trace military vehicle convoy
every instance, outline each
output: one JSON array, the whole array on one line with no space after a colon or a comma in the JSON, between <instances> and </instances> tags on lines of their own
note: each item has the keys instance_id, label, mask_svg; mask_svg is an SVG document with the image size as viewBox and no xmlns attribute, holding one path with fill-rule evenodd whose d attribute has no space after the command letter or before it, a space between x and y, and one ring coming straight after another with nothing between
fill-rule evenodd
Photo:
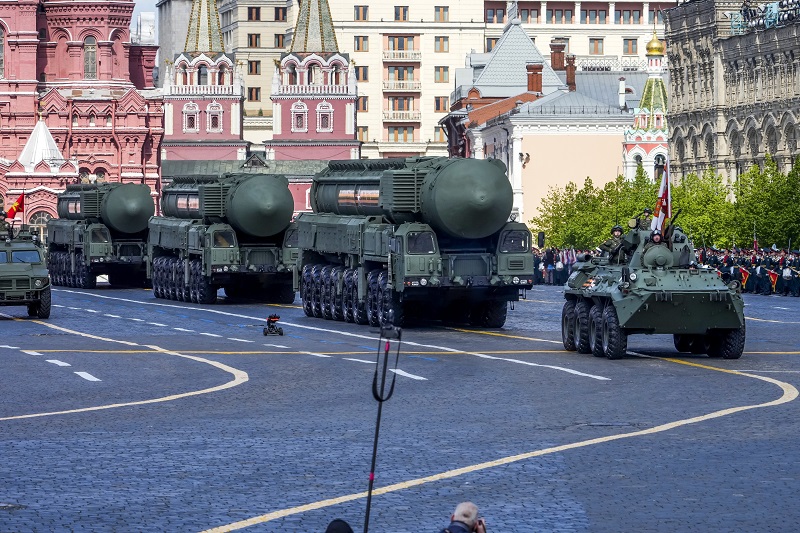
<instances>
[{"instance_id":1,"label":"military vehicle convoy","mask_svg":"<svg viewBox=\"0 0 800 533\"><path fill-rule=\"evenodd\" d=\"M95 288L98 275L107 275L110 285L136 284L142 285L145 279L146 265L146 242L148 222L155 211L155 205L148 185L126 183L71 184L59 195L57 203L58 218L49 220L47 226L48 262L54 285L84 288Z\"/></svg>"},{"instance_id":2,"label":"military vehicle convoy","mask_svg":"<svg viewBox=\"0 0 800 533\"><path fill-rule=\"evenodd\" d=\"M427 316L462 321L481 327L502 327L506 320L508 303L518 300L522 291L531 287L534 275L530 232L524 224L510 220L514 195L502 161L453 158L422 157L403 159L331 161L314 179L310 194L313 213L301 213L296 220L300 253L296 265L295 287L299 290L305 315L375 326L393 323L400 326L407 317Z\"/></svg>"},{"instance_id":3,"label":"military vehicle convoy","mask_svg":"<svg viewBox=\"0 0 800 533\"><path fill-rule=\"evenodd\" d=\"M221 177L176 178L162 192L161 208L163 216L151 218L149 223L147 276L152 282L154 295L159 298L199 303L215 303L220 286L229 297L247 296L285 303L294 302L293 268L297 255L296 243L297 233L290 225L295 205L285 176L265 174L228 174Z\"/></svg>"},{"instance_id":4,"label":"military vehicle convoy","mask_svg":"<svg viewBox=\"0 0 800 533\"><path fill-rule=\"evenodd\" d=\"M627 336L634 334L672 334L675 348L679 351L731 359L741 358L745 342L744 304L738 282L725 283L715 271L697 267L695 253L685 234L673 224L665 230L662 243L647 242L651 231L637 229L638 222L635 218L629 224L630 229L621 242L627 260L611 261L606 257L585 257L583 261L576 263L564 289L565 303L562 310L562 341L565 349L615 359L623 357L627 350Z\"/></svg>"},{"instance_id":5,"label":"military vehicle convoy","mask_svg":"<svg viewBox=\"0 0 800 533\"><path fill-rule=\"evenodd\" d=\"M49 275L46 264L44 250L38 236L24 229L20 229L15 236L10 231L0 234L0 306L27 306L28 316L44 319L49 318L51 311L51 287Z\"/></svg>"}]
</instances>

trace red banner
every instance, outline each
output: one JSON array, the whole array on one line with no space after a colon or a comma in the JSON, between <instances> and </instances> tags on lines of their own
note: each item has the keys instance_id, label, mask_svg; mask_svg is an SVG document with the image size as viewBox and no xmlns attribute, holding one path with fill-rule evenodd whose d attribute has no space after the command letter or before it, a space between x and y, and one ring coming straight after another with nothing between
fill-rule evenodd
<instances>
[{"instance_id":1,"label":"red banner","mask_svg":"<svg viewBox=\"0 0 800 533\"><path fill-rule=\"evenodd\" d=\"M771 284L773 292L775 290L777 281L779 276L777 272L770 270L767 271Z\"/></svg>"},{"instance_id":2,"label":"red banner","mask_svg":"<svg viewBox=\"0 0 800 533\"><path fill-rule=\"evenodd\" d=\"M24 194L21 194L18 198L16 202L10 207L6 214L8 219L13 219L18 212L24 212Z\"/></svg>"},{"instance_id":3,"label":"red banner","mask_svg":"<svg viewBox=\"0 0 800 533\"><path fill-rule=\"evenodd\" d=\"M739 269L742 281L742 287L744 288L746 285L750 275L750 272L745 268L740 266Z\"/></svg>"}]
</instances>

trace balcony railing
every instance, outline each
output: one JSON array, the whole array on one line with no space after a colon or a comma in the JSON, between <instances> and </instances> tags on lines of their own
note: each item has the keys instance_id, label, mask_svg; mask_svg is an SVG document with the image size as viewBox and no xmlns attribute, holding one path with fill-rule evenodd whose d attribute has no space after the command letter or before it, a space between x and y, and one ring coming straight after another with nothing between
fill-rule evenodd
<instances>
[{"instance_id":1,"label":"balcony railing","mask_svg":"<svg viewBox=\"0 0 800 533\"><path fill-rule=\"evenodd\" d=\"M409 81L403 80L399 81L395 80L387 80L383 82L383 89L386 91L396 91L394 92L404 91L421 92L421 82L417 81Z\"/></svg>"},{"instance_id":2,"label":"balcony railing","mask_svg":"<svg viewBox=\"0 0 800 533\"><path fill-rule=\"evenodd\" d=\"M242 89L240 85L170 85L165 88L165 94L178 95L228 95L232 96L242 94Z\"/></svg>"},{"instance_id":3,"label":"balcony railing","mask_svg":"<svg viewBox=\"0 0 800 533\"><path fill-rule=\"evenodd\" d=\"M341 95L350 94L350 87L347 85L280 85L276 94L300 95L303 94L339 94Z\"/></svg>"},{"instance_id":4,"label":"balcony railing","mask_svg":"<svg viewBox=\"0 0 800 533\"><path fill-rule=\"evenodd\" d=\"M400 122L419 122L421 118L421 111L389 111L383 110L383 120L387 121Z\"/></svg>"},{"instance_id":5,"label":"balcony railing","mask_svg":"<svg viewBox=\"0 0 800 533\"><path fill-rule=\"evenodd\" d=\"M388 50L383 52L383 61L421 61L422 55L421 51L415 50Z\"/></svg>"}]
</instances>

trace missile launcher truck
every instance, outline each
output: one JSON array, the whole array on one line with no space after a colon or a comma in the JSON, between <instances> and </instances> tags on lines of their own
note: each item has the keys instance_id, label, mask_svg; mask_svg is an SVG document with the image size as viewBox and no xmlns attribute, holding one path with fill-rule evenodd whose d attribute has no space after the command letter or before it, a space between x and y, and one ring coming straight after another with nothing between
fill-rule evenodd
<instances>
[{"instance_id":1,"label":"missile launcher truck","mask_svg":"<svg viewBox=\"0 0 800 533\"><path fill-rule=\"evenodd\" d=\"M715 270L698 267L693 247L684 233L672 224L665 230L662 244L647 244L651 231L638 229L638 219L632 219L629 224L630 229L620 245L626 252L614 262L607 257L585 257L573 266L573 271L564 287L565 303L562 310L562 339L565 349L615 359L623 357L627 350L627 336L634 334L672 334L675 348L680 352L705 353L710 357L737 359L742 356L745 340L745 319L740 284L736 281L725 283Z\"/></svg>"},{"instance_id":2,"label":"missile launcher truck","mask_svg":"<svg viewBox=\"0 0 800 533\"><path fill-rule=\"evenodd\" d=\"M148 185L125 183L69 184L65 191L58 196L57 205L58 218L49 220L47 224L47 242L49 267L54 285L84 288L95 288L97 275L107 275L110 285L142 285L145 281L148 221L155 211L155 204Z\"/></svg>"},{"instance_id":3,"label":"missile launcher truck","mask_svg":"<svg viewBox=\"0 0 800 533\"><path fill-rule=\"evenodd\" d=\"M154 295L159 298L199 303L215 303L219 288L224 288L227 296L232 298L246 296L284 303L292 303L295 297L293 286L293 263L297 256L296 233L291 225L294 202L284 175L252 174L229 174L219 177L178 177L162 191L161 207L163 216L153 217L149 223L148 250L148 277L152 282Z\"/></svg>"},{"instance_id":4,"label":"missile launcher truck","mask_svg":"<svg viewBox=\"0 0 800 533\"><path fill-rule=\"evenodd\" d=\"M300 253L296 266L295 287L300 291L305 315L375 326L390 324L400 325L409 318L439 318L485 327L502 327L506 321L508 304L518 300L533 283L534 272L530 230L521 222L510 221L514 195L504 165L501 161L435 157L399 159L334 161L314 178L310 194L313 213L301 213L296 220Z\"/></svg>"},{"instance_id":5,"label":"missile launcher truck","mask_svg":"<svg viewBox=\"0 0 800 533\"><path fill-rule=\"evenodd\" d=\"M51 284L45 258L44 250L38 236L23 227L15 235L11 229L5 230L0 223L0 284L0 306L27 306L28 316L43 319L49 318L51 311Z\"/></svg>"}]
</instances>

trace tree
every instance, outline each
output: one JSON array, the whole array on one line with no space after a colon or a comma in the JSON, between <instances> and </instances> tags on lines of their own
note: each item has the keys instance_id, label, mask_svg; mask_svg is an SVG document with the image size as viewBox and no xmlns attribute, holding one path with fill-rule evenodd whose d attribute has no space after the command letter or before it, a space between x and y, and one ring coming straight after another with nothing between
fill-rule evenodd
<instances>
[{"instance_id":1,"label":"tree","mask_svg":"<svg viewBox=\"0 0 800 533\"><path fill-rule=\"evenodd\" d=\"M681 208L681 214L676 224L682 227L697 246L705 245L723 247L730 247L735 244L734 239L735 235L731 228L732 204L727 200L728 191L722 177L711 170L706 170L702 176L693 173L686 176L678 183L673 185L671 190L673 207L673 215Z\"/></svg>"}]
</instances>

